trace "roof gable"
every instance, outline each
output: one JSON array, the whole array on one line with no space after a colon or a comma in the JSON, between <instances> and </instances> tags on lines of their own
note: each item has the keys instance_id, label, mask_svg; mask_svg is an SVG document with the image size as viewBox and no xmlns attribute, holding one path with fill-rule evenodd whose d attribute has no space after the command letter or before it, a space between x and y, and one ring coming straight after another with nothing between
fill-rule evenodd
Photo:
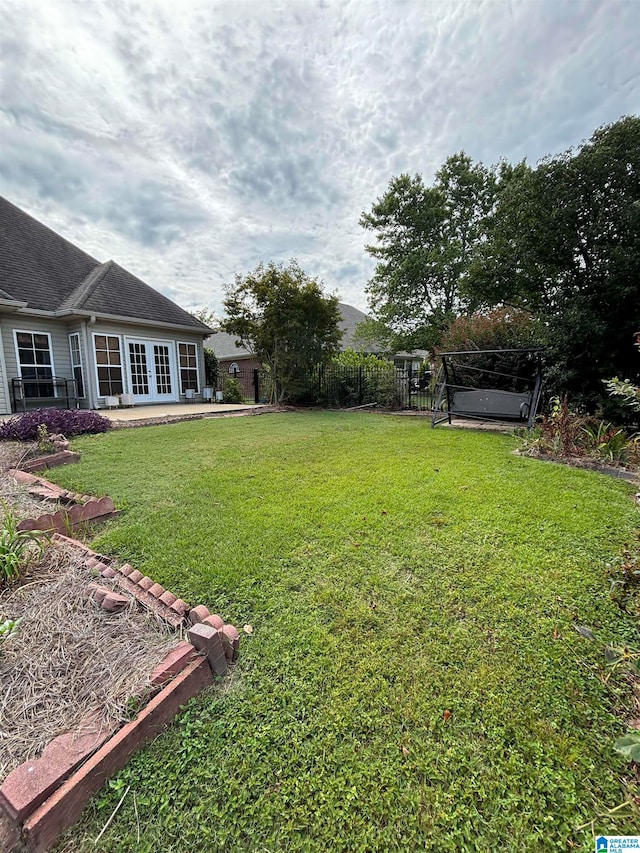
<instances>
[{"instance_id":1,"label":"roof gable","mask_svg":"<svg viewBox=\"0 0 640 853\"><path fill-rule=\"evenodd\" d=\"M172 301L113 261L101 263L0 196L0 286L10 299L19 299L33 309L54 312L81 312L113 316L142 321L150 321L191 328L195 331L203 333L210 331L206 325Z\"/></svg>"}]
</instances>

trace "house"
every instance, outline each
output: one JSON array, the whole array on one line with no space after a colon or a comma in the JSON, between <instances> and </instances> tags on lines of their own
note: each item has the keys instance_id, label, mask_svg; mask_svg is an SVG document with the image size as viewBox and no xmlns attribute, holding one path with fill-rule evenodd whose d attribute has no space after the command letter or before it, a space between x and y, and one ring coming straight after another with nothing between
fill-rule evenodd
<instances>
[{"instance_id":1,"label":"house","mask_svg":"<svg viewBox=\"0 0 640 853\"><path fill-rule=\"evenodd\" d=\"M116 404L176 403L201 396L204 383L203 339L212 333L210 328L112 260L102 263L0 196L0 414L43 406L101 408Z\"/></svg>"},{"instance_id":2,"label":"house","mask_svg":"<svg viewBox=\"0 0 640 853\"><path fill-rule=\"evenodd\" d=\"M221 373L246 377L256 368L260 366L256 358L247 348L237 345L237 336L218 331L206 340L204 346L213 350L218 360ZM375 343L364 346L357 339L356 326L368 319L367 315L355 307L345 303L339 303L338 307L341 315L339 326L342 332L340 351L351 349L361 352L384 355L383 347ZM402 370L411 367L417 373L427 355L427 351L416 351L412 353L400 352L393 355L394 365Z\"/></svg>"}]
</instances>

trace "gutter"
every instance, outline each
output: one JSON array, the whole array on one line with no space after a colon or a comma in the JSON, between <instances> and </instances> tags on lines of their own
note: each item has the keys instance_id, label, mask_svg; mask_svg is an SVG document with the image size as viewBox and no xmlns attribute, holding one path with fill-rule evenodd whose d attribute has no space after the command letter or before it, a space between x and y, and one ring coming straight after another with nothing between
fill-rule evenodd
<instances>
[{"instance_id":1,"label":"gutter","mask_svg":"<svg viewBox=\"0 0 640 853\"><path fill-rule=\"evenodd\" d=\"M5 305L8 310L13 310L20 314L25 315L39 316L54 319L61 319L69 317L80 317L89 319L94 323L100 320L112 321L128 325L138 326L143 325L160 328L187 332L200 335L204 338L214 334L213 330L203 324L198 329L192 326L140 318L72 309L67 309L60 311L50 311L39 309L34 309L26 307L29 303L5 300L0 300L0 311Z\"/></svg>"}]
</instances>

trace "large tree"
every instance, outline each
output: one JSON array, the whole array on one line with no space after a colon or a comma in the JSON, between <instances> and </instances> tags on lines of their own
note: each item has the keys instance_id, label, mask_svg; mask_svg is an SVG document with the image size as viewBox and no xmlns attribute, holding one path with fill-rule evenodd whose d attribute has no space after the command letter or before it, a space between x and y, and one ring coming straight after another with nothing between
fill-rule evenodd
<instances>
[{"instance_id":1,"label":"large tree","mask_svg":"<svg viewBox=\"0 0 640 853\"><path fill-rule=\"evenodd\" d=\"M470 157L462 152L449 158L438 172L433 187L426 187L419 173L413 177L405 174L392 178L386 193L376 201L371 210L362 214L360 225L375 234L376 242L366 246L366 251L378 260L373 277L367 285L370 306L374 319L391 330L395 347L432 347L462 307L461 288L467 276L472 257L484 232L484 221L493 208L495 193L495 174L481 164L474 165Z\"/></svg>"},{"instance_id":2,"label":"large tree","mask_svg":"<svg viewBox=\"0 0 640 853\"><path fill-rule=\"evenodd\" d=\"M470 278L463 285L466 297L477 306L516 305L531 310L539 320L539 333L547 345L547 374L549 382L556 391L566 391L593 409L605 401L603 382L612 375L637 376L637 361L634 351L635 334L640 330L640 118L629 117L600 129L576 152L572 150L543 161L534 170L523 164L508 168L508 180L502 181L495 212L487 226L487 239L475 256Z\"/></svg>"},{"instance_id":3,"label":"large tree","mask_svg":"<svg viewBox=\"0 0 640 853\"><path fill-rule=\"evenodd\" d=\"M302 377L318 364L327 362L338 350L341 333L338 325L341 318L337 297L325 295L321 283L304 272L294 259L286 266L272 262L267 265L260 264L256 270L245 275L236 275L235 282L226 286L224 303L226 317L221 324L223 331L236 335L244 346L252 352L268 371L271 377L274 401L279 402L295 394Z\"/></svg>"}]
</instances>

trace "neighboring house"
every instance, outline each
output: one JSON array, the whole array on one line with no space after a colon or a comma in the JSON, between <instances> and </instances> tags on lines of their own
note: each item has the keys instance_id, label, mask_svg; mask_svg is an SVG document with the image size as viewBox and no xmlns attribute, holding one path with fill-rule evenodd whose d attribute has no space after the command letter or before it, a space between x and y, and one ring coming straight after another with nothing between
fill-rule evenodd
<instances>
[{"instance_id":1,"label":"neighboring house","mask_svg":"<svg viewBox=\"0 0 640 853\"><path fill-rule=\"evenodd\" d=\"M0 197L0 414L43 406L100 408L117 403L121 395L127 395L122 404L147 404L184 401L201 395L204 384L203 340L212 329L114 262L101 263L5 199Z\"/></svg>"},{"instance_id":2,"label":"neighboring house","mask_svg":"<svg viewBox=\"0 0 640 853\"><path fill-rule=\"evenodd\" d=\"M204 345L214 351L219 362L221 372L226 372L232 375L239 373L244 374L260 366L255 357L248 349L237 345L237 337L223 332L218 332L207 339ZM383 349L380 345L372 344L363 347L358 341L356 335L356 326L368 319L366 314L355 307L344 303L339 303L341 318L339 326L342 331L340 346L341 351L352 349L361 352L383 355ZM396 353L393 357L396 367L406 369L410 366L417 371L427 355L426 351L417 351L413 353Z\"/></svg>"}]
</instances>

